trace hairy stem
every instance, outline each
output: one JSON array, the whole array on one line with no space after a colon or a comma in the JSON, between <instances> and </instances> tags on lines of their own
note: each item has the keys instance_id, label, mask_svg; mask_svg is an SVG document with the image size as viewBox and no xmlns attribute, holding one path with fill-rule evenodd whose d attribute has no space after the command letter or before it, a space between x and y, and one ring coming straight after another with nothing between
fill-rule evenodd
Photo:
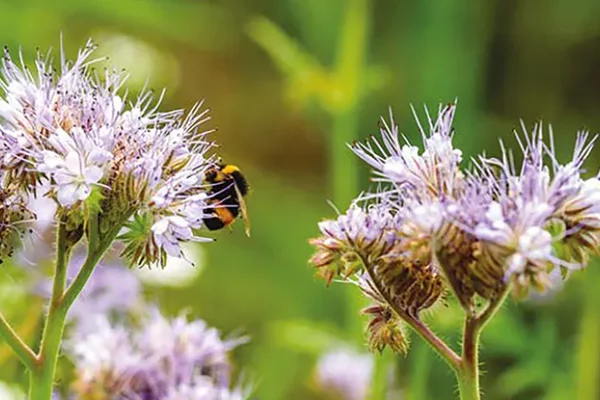
<instances>
[{"instance_id":1,"label":"hairy stem","mask_svg":"<svg viewBox=\"0 0 600 400\"><path fill-rule=\"evenodd\" d=\"M479 364L478 357L480 337L483 329L501 307L509 292L510 288L508 285L499 295L498 297L490 301L488 305L481 313L476 316L471 316L467 315L464 322L462 356L459 370L456 373L460 395L462 400L480 400L479 374Z\"/></svg>"},{"instance_id":2,"label":"hairy stem","mask_svg":"<svg viewBox=\"0 0 600 400\"><path fill-rule=\"evenodd\" d=\"M459 368L461 361L460 357L440 338L428 327L420 320L411 316L405 314L401 314L396 311L400 316L422 339L426 341L443 360L455 371Z\"/></svg>"},{"instance_id":3,"label":"hairy stem","mask_svg":"<svg viewBox=\"0 0 600 400\"><path fill-rule=\"evenodd\" d=\"M583 286L584 290L582 291L584 300L583 309L583 313L580 319L578 331L577 348L574 352L574 362L576 379L575 384L574 398L578 400L595 399L600 397L600 384L597 378L600 373L600 360L597 355L600 353L600 345L597 338L600 337L600 315L598 312L598 303L600 300L600 293L595 286L597 285L599 275L597 270L591 269L585 273L593 275L587 277Z\"/></svg>"},{"instance_id":4,"label":"hairy stem","mask_svg":"<svg viewBox=\"0 0 600 400\"><path fill-rule=\"evenodd\" d=\"M63 225L59 225L57 236L57 247L56 268L52 295L43 333L41 347L37 357L38 362L30 377L29 400L50 400L51 398L57 362L68 312L89 279L98 263L111 245L120 230L120 226L115 226L111 232L104 236L102 241L98 239L97 220L97 215L89 215L89 223L90 235L88 241L88 254L78 274L68 289L65 292L66 272L71 248L66 244L66 232Z\"/></svg>"},{"instance_id":5,"label":"hairy stem","mask_svg":"<svg viewBox=\"0 0 600 400\"><path fill-rule=\"evenodd\" d=\"M91 229L89 244L88 254L84 263L76 277L65 293L64 298L62 303L62 307L68 310L81 292L93 272L95 267L110 247L118 234L122 225L116 226L104 236L102 240L96 239L97 231L97 216L90 217L90 231ZM129 219L129 215L124 220Z\"/></svg>"},{"instance_id":6,"label":"hairy stem","mask_svg":"<svg viewBox=\"0 0 600 400\"><path fill-rule=\"evenodd\" d=\"M463 334L463 343L461 364L459 370L456 372L461 400L480 400L479 379L479 368L478 355L480 330L478 328L478 322L476 318L466 316Z\"/></svg>"},{"instance_id":7,"label":"hairy stem","mask_svg":"<svg viewBox=\"0 0 600 400\"><path fill-rule=\"evenodd\" d=\"M30 400L48 400L51 398L55 372L66 319L66 312L68 311L61 306L65 288L67 268L71 250L67 243L67 234L65 225L60 222L57 229L56 262L52 293L43 333L39 352L37 356L37 363L36 368L31 371L30 378L29 396Z\"/></svg>"}]
</instances>

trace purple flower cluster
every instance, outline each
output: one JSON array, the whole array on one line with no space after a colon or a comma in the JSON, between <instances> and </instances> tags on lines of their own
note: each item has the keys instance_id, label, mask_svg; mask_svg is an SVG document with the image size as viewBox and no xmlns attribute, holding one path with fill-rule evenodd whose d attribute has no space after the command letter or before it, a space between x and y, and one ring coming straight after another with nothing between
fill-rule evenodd
<instances>
[{"instance_id":1,"label":"purple flower cluster","mask_svg":"<svg viewBox=\"0 0 600 400\"><path fill-rule=\"evenodd\" d=\"M105 67L100 74L94 71L104 60L91 58L95 47L90 41L79 53L74 62L66 60L63 52L57 70L50 55L38 55L33 70L28 69L22 59L17 64L6 49L0 70L0 88L4 93L0 100L0 176L2 184L0 188L0 236L20 229L23 222L33 218L26 205L31 196L48 196L56 202L59 214L77 229L85 210L100 210L99 233L116 232L123 225L128 226L131 234L121 236L129 246L126 253L133 263L148 264L165 259L166 254L177 257L182 256L179 242L208 240L194 234L192 230L201 227L207 204L208 190L204 183L204 172L215 163L212 156L207 153L214 146L206 137L210 131L200 131L200 126L210 118L199 103L186 115L182 110L158 112L162 97L154 99L151 91L144 91L133 101L128 100L124 86L127 76L123 73ZM131 221L144 221L141 225Z\"/></svg>"},{"instance_id":2,"label":"purple flower cluster","mask_svg":"<svg viewBox=\"0 0 600 400\"><path fill-rule=\"evenodd\" d=\"M517 134L520 154L515 155L503 145L501 158L480 156L471 161L471 168L462 168L462 153L452 143L455 104L440 107L436 120L428 116L425 128L417 121L423 140L423 151L401 138L394 122L382 122L381 138L351 145L352 150L373 168L378 191L359 196L345 213L336 219L320 222L321 236L311 241L318 249L310 262L318 268L318 274L329 282L336 277L357 282L379 305L368 310L385 326L388 318L395 318L388 306L404 315L417 318L420 311L430 307L449 290L455 295L467 312L473 313L477 296L486 300L498 299L510 288L518 295L526 295L531 287L542 291L549 286L551 274L558 269L566 272L586 265L590 251L595 251L600 243L600 182L597 176L586 179L582 177L583 163L590 153L595 140L584 131L578 134L572 158L564 165L556 159L551 129L545 136L542 124L535 125L532 131Z\"/></svg>"},{"instance_id":3,"label":"purple flower cluster","mask_svg":"<svg viewBox=\"0 0 600 400\"><path fill-rule=\"evenodd\" d=\"M104 398L128 400L140 399L147 400L241 400L246 397L242 389L230 389L230 368L228 352L246 340L242 339L223 340L216 329L207 327L203 321L197 320L189 322L184 316L169 320L162 316L158 311L154 311L137 326L111 325L106 317L97 317L95 329L84 333L76 333L66 345L67 353L73 359L78 375L74 390L80 399Z\"/></svg>"}]
</instances>

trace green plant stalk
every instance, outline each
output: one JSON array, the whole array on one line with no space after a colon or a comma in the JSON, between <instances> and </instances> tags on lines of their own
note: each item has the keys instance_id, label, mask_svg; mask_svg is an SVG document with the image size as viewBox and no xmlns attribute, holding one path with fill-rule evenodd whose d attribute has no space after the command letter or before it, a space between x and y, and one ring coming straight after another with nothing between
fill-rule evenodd
<instances>
[{"instance_id":1,"label":"green plant stalk","mask_svg":"<svg viewBox=\"0 0 600 400\"><path fill-rule=\"evenodd\" d=\"M357 158L352 156L347 146L358 138L358 107L360 100L360 84L359 79L363 74L367 49L368 27L370 19L370 0L351 0L346 3L343 25L341 30L334 76L336 93L329 94L332 100L331 111L333 119L333 126L330 147L330 180L333 191L333 204L346 206L358 193L359 168ZM363 341L363 323L358 313L366 304L362 294L354 290L347 290L347 308L351 335Z\"/></svg>"},{"instance_id":2,"label":"green plant stalk","mask_svg":"<svg viewBox=\"0 0 600 400\"><path fill-rule=\"evenodd\" d=\"M92 215L89 219L88 255L78 274L69 288L65 291L66 272L70 253L70 249L66 242L66 234L63 225L59 225L57 236L57 244L56 269L50 306L42 336L40 350L37 356L37 365L30 375L29 400L51 400L55 373L67 315L69 310L89 279L94 269L117 236L120 226L116 227L104 237L102 242L98 240L97 215Z\"/></svg>"},{"instance_id":3,"label":"green plant stalk","mask_svg":"<svg viewBox=\"0 0 600 400\"><path fill-rule=\"evenodd\" d=\"M463 335L463 346L460 367L456 372L460 396L460 400L480 400L479 377L479 367L478 356L480 332L477 319L472 317L466 317Z\"/></svg>"},{"instance_id":4,"label":"green plant stalk","mask_svg":"<svg viewBox=\"0 0 600 400\"><path fill-rule=\"evenodd\" d=\"M487 324L494 316L501 307L505 300L510 290L510 286L506 286L496 299L491 300L487 307L479 314L474 316L466 315L464 324L463 335L462 353L459 368L455 371L461 400L480 400L479 371L479 360L478 355L481 332Z\"/></svg>"},{"instance_id":5,"label":"green plant stalk","mask_svg":"<svg viewBox=\"0 0 600 400\"><path fill-rule=\"evenodd\" d=\"M580 400L595 399L600 397L600 386L597 378L600 371L600 361L597 356L600 349L598 342L598 338L600 335L600 315L598 312L598 304L600 297L597 288L592 286L596 284L598 277L598 273L592 272L591 269L586 273L592 273L592 276L588 276L584 285L584 297L583 314L580 321L578 339L577 350L575 354L576 380L576 399Z\"/></svg>"},{"instance_id":6,"label":"green plant stalk","mask_svg":"<svg viewBox=\"0 0 600 400\"><path fill-rule=\"evenodd\" d=\"M67 244L66 238L67 234L65 224L59 223L57 230L56 251L56 262L52 293L45 325L43 332L40 350L37 356L36 365L34 369L30 372L30 379L29 396L30 400L47 400L51 398L52 394L53 381L66 319L66 309L61 306L66 282L66 276L68 263L70 256L70 248Z\"/></svg>"}]
</instances>

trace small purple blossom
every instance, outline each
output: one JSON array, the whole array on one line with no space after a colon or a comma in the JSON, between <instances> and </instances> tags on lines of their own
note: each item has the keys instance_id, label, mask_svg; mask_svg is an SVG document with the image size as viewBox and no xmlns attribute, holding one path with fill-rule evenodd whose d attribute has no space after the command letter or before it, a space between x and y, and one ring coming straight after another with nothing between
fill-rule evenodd
<instances>
[{"instance_id":1,"label":"small purple blossom","mask_svg":"<svg viewBox=\"0 0 600 400\"><path fill-rule=\"evenodd\" d=\"M376 181L391 183L397 188L404 188L434 195L453 192L461 177L458 167L462 159L462 152L452 146L452 122L454 117L455 107L451 106L439 110L438 119L434 122L428 117L429 133L426 132L415 115L425 148L421 154L418 147L412 145L404 138L405 144L401 144L398 130L390 111L390 124L382 119L381 137L380 141L374 138L368 142L352 144L351 148L358 156L369 164L375 169Z\"/></svg>"},{"instance_id":2,"label":"small purple blossom","mask_svg":"<svg viewBox=\"0 0 600 400\"><path fill-rule=\"evenodd\" d=\"M230 390L230 376L229 351L246 341L242 338L223 340L216 329L207 327L201 320L189 321L183 316L170 320L164 318L156 309L143 320L139 326L119 325L111 325L106 318L100 317L96 319L96 329L83 334L77 332L66 345L67 352L72 358L78 372L78 380L75 387L78 394L103 393L110 398L126 400L142 398L147 400L182 399L234 400L246 398L240 389Z\"/></svg>"}]
</instances>

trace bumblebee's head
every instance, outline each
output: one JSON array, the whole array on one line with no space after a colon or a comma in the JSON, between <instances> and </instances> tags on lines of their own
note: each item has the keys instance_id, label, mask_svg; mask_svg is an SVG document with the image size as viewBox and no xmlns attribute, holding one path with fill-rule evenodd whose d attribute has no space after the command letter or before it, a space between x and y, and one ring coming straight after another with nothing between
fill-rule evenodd
<instances>
[{"instance_id":1,"label":"bumblebee's head","mask_svg":"<svg viewBox=\"0 0 600 400\"><path fill-rule=\"evenodd\" d=\"M205 173L205 179L207 182L214 183L217 181L217 177L219 173L220 168L218 167L210 167Z\"/></svg>"}]
</instances>

